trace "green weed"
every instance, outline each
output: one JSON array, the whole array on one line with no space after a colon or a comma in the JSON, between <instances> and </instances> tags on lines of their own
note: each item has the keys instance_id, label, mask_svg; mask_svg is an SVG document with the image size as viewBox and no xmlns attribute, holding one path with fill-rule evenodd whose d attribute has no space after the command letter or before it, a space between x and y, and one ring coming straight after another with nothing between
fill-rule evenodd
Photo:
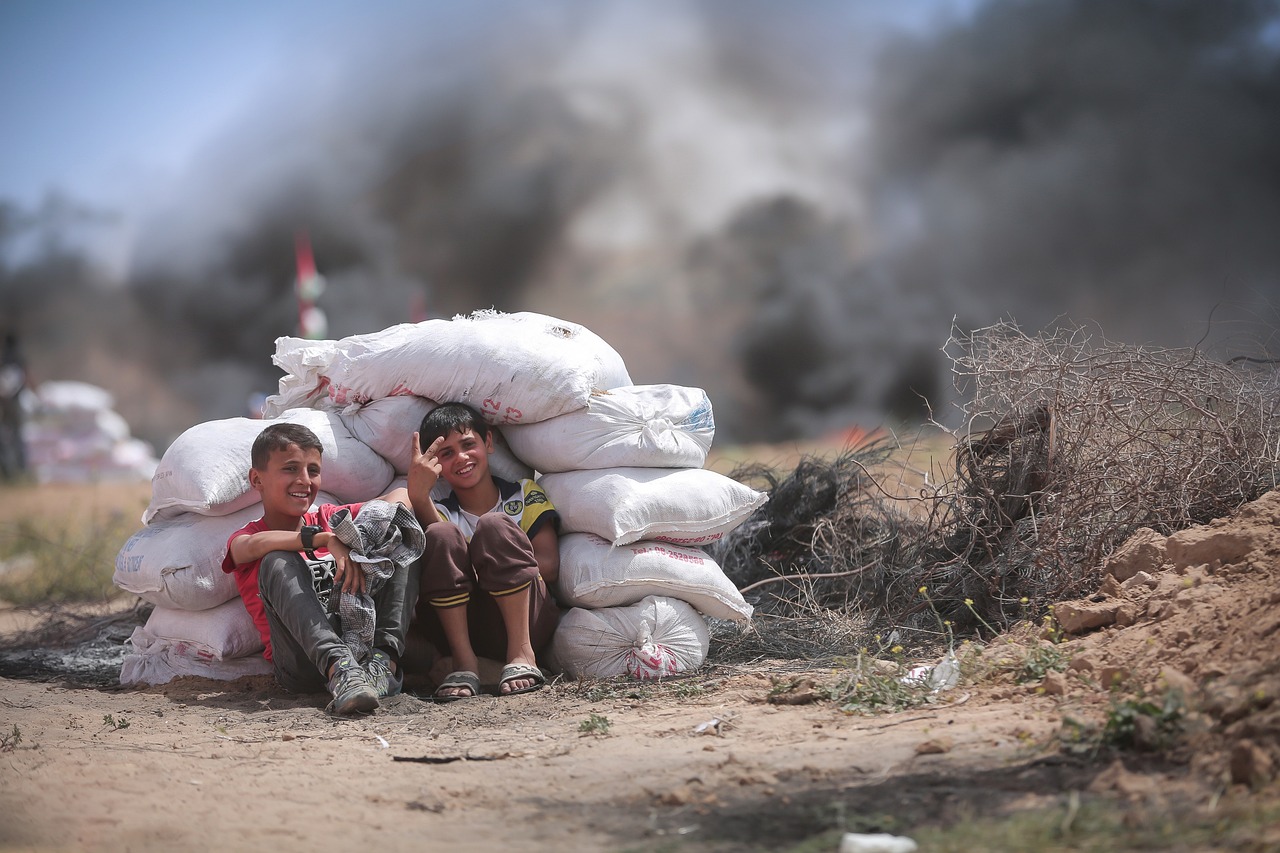
<instances>
[{"instance_id":1,"label":"green weed","mask_svg":"<svg viewBox=\"0 0 1280 853\"><path fill-rule=\"evenodd\" d=\"M1068 663L1067 656L1056 645L1036 644L1029 649L1026 657L1016 677L1019 683L1033 683L1042 681L1049 672L1060 672L1066 670Z\"/></svg>"},{"instance_id":2,"label":"green weed","mask_svg":"<svg viewBox=\"0 0 1280 853\"><path fill-rule=\"evenodd\" d=\"M904 680L901 672L903 665L898 660L886 672L879 663L860 652L852 662L851 672L824 688L827 697L837 703L841 711L847 714L871 715L902 710L931 702L934 695L926 678ZM902 647L895 647L891 651L900 656Z\"/></svg>"},{"instance_id":3,"label":"green weed","mask_svg":"<svg viewBox=\"0 0 1280 853\"><path fill-rule=\"evenodd\" d=\"M106 714L103 718L103 723L104 727L114 730L122 730L130 727L130 721L123 716L117 719L111 714Z\"/></svg>"},{"instance_id":4,"label":"green weed","mask_svg":"<svg viewBox=\"0 0 1280 853\"><path fill-rule=\"evenodd\" d=\"M22 739L21 731L17 724L14 724L11 733L6 735L0 736L0 752L8 752L14 750L21 743Z\"/></svg>"},{"instance_id":5,"label":"green weed","mask_svg":"<svg viewBox=\"0 0 1280 853\"><path fill-rule=\"evenodd\" d=\"M1121 748L1160 749L1170 744L1181 733L1186 711L1182 695L1177 691L1168 691L1160 705L1143 698L1114 699L1101 734L1103 743Z\"/></svg>"},{"instance_id":6,"label":"green weed","mask_svg":"<svg viewBox=\"0 0 1280 853\"><path fill-rule=\"evenodd\" d=\"M579 724L578 731L583 734L603 736L608 734L611 726L610 720L605 716L592 712L588 718Z\"/></svg>"},{"instance_id":7,"label":"green weed","mask_svg":"<svg viewBox=\"0 0 1280 853\"><path fill-rule=\"evenodd\" d=\"M1079 753L1095 753L1103 747L1152 751L1164 749L1172 745L1183 732L1187 719L1184 699L1180 691L1169 691L1159 703L1143 697L1112 697L1110 709L1102 726L1080 721L1069 716L1064 717L1059 737L1069 751Z\"/></svg>"}]
</instances>

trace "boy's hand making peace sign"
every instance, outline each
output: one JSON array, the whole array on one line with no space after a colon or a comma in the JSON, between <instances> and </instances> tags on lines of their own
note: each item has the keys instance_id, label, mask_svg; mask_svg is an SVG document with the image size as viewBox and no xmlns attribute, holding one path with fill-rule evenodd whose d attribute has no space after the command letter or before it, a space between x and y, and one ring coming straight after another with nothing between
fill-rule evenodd
<instances>
[{"instance_id":1,"label":"boy's hand making peace sign","mask_svg":"<svg viewBox=\"0 0 1280 853\"><path fill-rule=\"evenodd\" d=\"M445 439L442 437L436 438L424 452L421 447L419 433L415 430L412 434L412 453L408 473L408 488L409 498L415 513L421 524L425 525L440 520L430 493L442 474L442 465L437 456L438 449Z\"/></svg>"}]
</instances>

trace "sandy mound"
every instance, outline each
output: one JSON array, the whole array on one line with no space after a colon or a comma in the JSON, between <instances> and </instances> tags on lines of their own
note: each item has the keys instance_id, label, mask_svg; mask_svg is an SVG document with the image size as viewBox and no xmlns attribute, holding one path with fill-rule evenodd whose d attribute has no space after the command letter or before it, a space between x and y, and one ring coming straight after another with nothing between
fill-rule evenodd
<instances>
[{"instance_id":1,"label":"sandy mound","mask_svg":"<svg viewBox=\"0 0 1280 853\"><path fill-rule=\"evenodd\" d=\"M1197 774L1224 781L1259 785L1271 779L1280 763L1280 576L1280 491L1271 491L1233 515L1165 537L1147 528L1137 532L1105 562L1105 581L1097 595L1056 605L1053 613L1069 639L1057 648L1070 657L1066 673L1050 673L1041 687L1048 693L1063 696L1069 701L1109 709L1116 697L1150 700L1163 709L1187 712L1186 727L1193 733L1176 748L1193 762ZM1159 732L1140 730L1135 735L1138 746L1160 747Z\"/></svg>"}]
</instances>

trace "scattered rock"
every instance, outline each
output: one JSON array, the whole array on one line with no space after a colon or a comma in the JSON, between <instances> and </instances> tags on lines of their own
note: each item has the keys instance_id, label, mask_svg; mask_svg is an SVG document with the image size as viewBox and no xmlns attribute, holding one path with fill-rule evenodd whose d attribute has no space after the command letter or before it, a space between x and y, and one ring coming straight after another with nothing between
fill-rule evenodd
<instances>
[{"instance_id":1,"label":"scattered rock","mask_svg":"<svg viewBox=\"0 0 1280 853\"><path fill-rule=\"evenodd\" d=\"M1115 612L1115 625L1125 627L1135 624L1137 621L1139 613L1139 606L1131 602L1124 601L1120 603Z\"/></svg>"},{"instance_id":2,"label":"scattered rock","mask_svg":"<svg viewBox=\"0 0 1280 853\"><path fill-rule=\"evenodd\" d=\"M1066 695L1068 687L1066 677L1060 672L1051 671L1047 673L1042 681L1041 686L1046 695L1059 696Z\"/></svg>"},{"instance_id":3,"label":"scattered rock","mask_svg":"<svg viewBox=\"0 0 1280 853\"><path fill-rule=\"evenodd\" d=\"M1190 704L1195 699L1198 692L1198 686L1194 680L1182 672L1172 667L1165 666L1161 669L1158 680L1159 684L1167 691L1180 693L1186 703Z\"/></svg>"},{"instance_id":4,"label":"scattered rock","mask_svg":"<svg viewBox=\"0 0 1280 853\"><path fill-rule=\"evenodd\" d=\"M1126 768L1121 760L1117 759L1105 770L1098 774L1089 786L1089 790L1096 793L1116 792L1130 799L1144 799L1158 794L1159 780L1145 775L1131 772Z\"/></svg>"},{"instance_id":5,"label":"scattered rock","mask_svg":"<svg viewBox=\"0 0 1280 853\"><path fill-rule=\"evenodd\" d=\"M1069 670L1081 672L1093 672L1096 666L1093 660L1090 656L1081 654L1072 658L1068 665Z\"/></svg>"},{"instance_id":6,"label":"scattered rock","mask_svg":"<svg viewBox=\"0 0 1280 853\"><path fill-rule=\"evenodd\" d=\"M815 703L824 697L819 693L815 684L811 679L803 679L786 691L769 695L768 703L780 705L801 705Z\"/></svg>"},{"instance_id":7,"label":"scattered rock","mask_svg":"<svg viewBox=\"0 0 1280 853\"><path fill-rule=\"evenodd\" d=\"M1239 562L1254 549L1254 543L1249 535L1227 530L1216 530L1208 526L1197 526L1175 533L1167 538L1165 545L1167 559L1177 568L1203 564L1220 565Z\"/></svg>"},{"instance_id":8,"label":"scattered rock","mask_svg":"<svg viewBox=\"0 0 1280 853\"><path fill-rule=\"evenodd\" d=\"M1117 601L1091 602L1061 602L1055 606L1054 615L1062 629L1069 634L1079 634L1089 630L1113 624L1116 620Z\"/></svg>"},{"instance_id":9,"label":"scattered rock","mask_svg":"<svg viewBox=\"0 0 1280 853\"><path fill-rule=\"evenodd\" d=\"M1105 666L1101 671L1099 679L1101 687L1106 690L1109 690L1124 683L1130 679L1130 672L1126 668L1117 666Z\"/></svg>"},{"instance_id":10,"label":"scattered rock","mask_svg":"<svg viewBox=\"0 0 1280 853\"><path fill-rule=\"evenodd\" d=\"M1153 589L1157 587L1159 582L1155 576L1144 571L1139 571L1121 583L1121 588L1127 590L1133 590L1142 587Z\"/></svg>"},{"instance_id":11,"label":"scattered rock","mask_svg":"<svg viewBox=\"0 0 1280 853\"><path fill-rule=\"evenodd\" d=\"M1104 564L1105 573L1119 581L1124 581L1141 572L1150 575L1158 573L1165 560L1166 537L1150 528L1139 528Z\"/></svg>"}]
</instances>

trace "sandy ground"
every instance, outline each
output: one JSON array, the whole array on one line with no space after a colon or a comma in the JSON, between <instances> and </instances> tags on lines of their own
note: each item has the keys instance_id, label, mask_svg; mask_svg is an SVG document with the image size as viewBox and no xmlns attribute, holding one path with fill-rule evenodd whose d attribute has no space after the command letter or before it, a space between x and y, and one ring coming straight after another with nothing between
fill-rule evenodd
<instances>
[{"instance_id":1,"label":"sandy ground","mask_svg":"<svg viewBox=\"0 0 1280 853\"><path fill-rule=\"evenodd\" d=\"M852 789L867 788L874 815L884 811L883 796L937 798L936 782L916 793L911 779L934 776L946 764L950 798L962 799L975 776L1003 775L1011 785L1041 751L1031 744L1051 737L1058 720L1051 700L1028 696L1017 704L967 702L883 718L850 718L823 704L788 706L767 703L770 681L760 674L717 678L705 693L691 698L614 698L591 701L574 685L555 685L536 694L436 705L411 696L397 697L369 718L331 719L312 700L285 697L266 679L247 679L228 685L194 679L142 691L105 691L5 680L0 720L21 727L22 743L0 759L0 808L8 818L0 836L9 847L122 850L245 849L267 845L284 849L357 849L370 838L391 849L531 850L647 848L664 839L696 840L724 850L792 838L809 808L828 808ZM608 719L607 735L580 731L593 714Z\"/></svg>"},{"instance_id":2,"label":"sandy ground","mask_svg":"<svg viewBox=\"0 0 1280 853\"><path fill-rule=\"evenodd\" d=\"M911 833L919 827L1064 803L1071 794L1124 800L1141 813L1211 811L1230 798L1280 799L1280 493L1272 493L1231 518L1171 536L1140 535L1110 563L1111 578L1096 596L1055 608L1068 635L1051 648L1029 631L992 642L972 666L972 676L928 706L872 717L847 715L803 684L782 692L775 685L798 680L795 660L709 666L691 679L661 685L554 683L538 693L437 705L406 694L364 719L334 719L323 713L324 697L288 697L264 677L225 683L190 678L142 690L92 686L76 676L37 680L8 659L0 671L0 848L27 850L529 850L775 850L827 829ZM1182 737L1164 744L1155 730L1138 731L1140 751L1079 750L1068 734L1105 721L1114 698L1107 685L1158 701L1176 689L1187 710ZM1042 647L1071 667L1019 684L1007 668ZM0 630L11 642L33 615L8 612ZM1280 829L1273 829L1242 849L1280 849ZM830 682L832 670L811 672L813 683Z\"/></svg>"}]
</instances>

